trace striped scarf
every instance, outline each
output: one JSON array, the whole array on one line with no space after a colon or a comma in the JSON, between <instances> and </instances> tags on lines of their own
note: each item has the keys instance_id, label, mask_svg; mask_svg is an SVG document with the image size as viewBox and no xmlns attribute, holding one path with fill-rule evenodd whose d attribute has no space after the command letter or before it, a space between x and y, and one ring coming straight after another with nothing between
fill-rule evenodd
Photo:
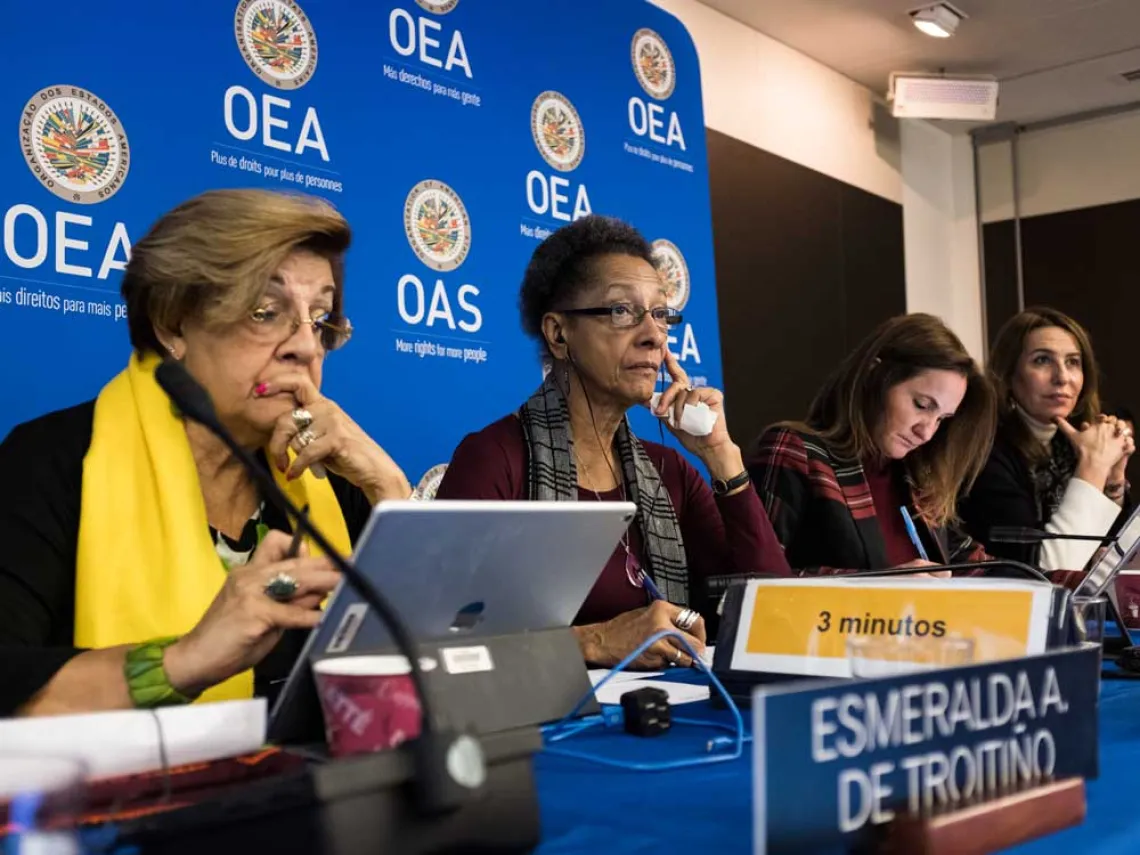
<instances>
[{"instance_id":1,"label":"striped scarf","mask_svg":"<svg viewBox=\"0 0 1140 855\"><path fill-rule=\"evenodd\" d=\"M625 486L631 501L637 505L636 523L640 528L645 554L645 569L666 599L674 604L686 606L692 602L686 556L679 524L670 498L657 471L638 439L632 434L627 418L622 418L615 438ZM528 447L528 496L531 501L578 501L578 484L568 408L565 396L555 380L553 370L518 413Z\"/></svg>"}]
</instances>

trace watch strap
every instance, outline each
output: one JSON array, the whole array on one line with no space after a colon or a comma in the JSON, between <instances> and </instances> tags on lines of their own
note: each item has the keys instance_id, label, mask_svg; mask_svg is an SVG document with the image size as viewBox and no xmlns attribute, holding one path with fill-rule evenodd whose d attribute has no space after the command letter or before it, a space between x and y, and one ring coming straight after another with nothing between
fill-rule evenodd
<instances>
[{"instance_id":1,"label":"watch strap","mask_svg":"<svg viewBox=\"0 0 1140 855\"><path fill-rule=\"evenodd\" d=\"M723 496L738 489L743 486L751 482L750 472L746 470L728 480L713 479L712 484L714 495L719 496Z\"/></svg>"}]
</instances>

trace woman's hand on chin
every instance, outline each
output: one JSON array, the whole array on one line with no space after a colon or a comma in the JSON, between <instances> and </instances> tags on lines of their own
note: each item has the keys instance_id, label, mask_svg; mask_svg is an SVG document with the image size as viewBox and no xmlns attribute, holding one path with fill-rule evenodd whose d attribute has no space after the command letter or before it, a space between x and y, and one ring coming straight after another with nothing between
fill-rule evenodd
<instances>
[{"instance_id":1,"label":"woman's hand on chin","mask_svg":"<svg viewBox=\"0 0 1140 855\"><path fill-rule=\"evenodd\" d=\"M574 627L583 656L590 663L607 667L614 666L631 653L649 637L662 630L671 630L679 634L699 656L705 649L706 633L703 618L698 618L688 632L680 631L673 622L683 608L664 601L656 601L646 607L626 612L606 622ZM668 637L656 642L639 656L629 667L637 669L660 670L672 665L689 668L694 662L676 638Z\"/></svg>"},{"instance_id":2,"label":"woman's hand on chin","mask_svg":"<svg viewBox=\"0 0 1140 855\"><path fill-rule=\"evenodd\" d=\"M723 404L724 396L721 391L711 387L694 387L676 357L665 346L664 351L664 364L672 380L671 384L662 395L653 411L654 415L663 420L670 431L686 449L701 459L714 479L728 480L735 477L744 471L742 452L732 439L727 427ZM717 417L711 432L705 436L695 436L673 425L680 425L685 405L696 405L704 403ZM672 409L672 425L667 419Z\"/></svg>"},{"instance_id":3,"label":"woman's hand on chin","mask_svg":"<svg viewBox=\"0 0 1140 855\"><path fill-rule=\"evenodd\" d=\"M259 393L268 395L283 391L291 392L297 402L297 409L279 418L268 446L269 458L291 481L318 464L360 488L373 504L385 499L406 499L413 493L410 483L400 468L382 448L334 402L322 396L307 375L297 375L263 386ZM299 427L297 416L302 415L301 423L305 422L304 413L312 418L306 428ZM290 447L297 453L290 464L287 451Z\"/></svg>"}]
</instances>

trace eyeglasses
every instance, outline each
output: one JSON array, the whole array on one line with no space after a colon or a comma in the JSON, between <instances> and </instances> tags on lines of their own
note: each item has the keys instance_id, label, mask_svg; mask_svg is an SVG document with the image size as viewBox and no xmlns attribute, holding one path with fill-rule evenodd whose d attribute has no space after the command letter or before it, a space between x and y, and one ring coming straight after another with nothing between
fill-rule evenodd
<instances>
[{"instance_id":1,"label":"eyeglasses","mask_svg":"<svg viewBox=\"0 0 1140 855\"><path fill-rule=\"evenodd\" d=\"M660 306L649 309L628 303L615 303L609 306L571 309L563 309L563 314L591 316L608 316L613 326L621 328L632 328L641 324L646 315L649 315L655 324L663 329L680 324L683 317L678 310L665 306Z\"/></svg>"},{"instance_id":2,"label":"eyeglasses","mask_svg":"<svg viewBox=\"0 0 1140 855\"><path fill-rule=\"evenodd\" d=\"M344 346L352 336L353 330L351 322L341 314L332 312L320 312L308 318L301 318L298 314L284 311L276 305L264 305L253 310L249 316L255 330L267 339L283 342L292 336L302 324L307 325L316 333L323 349L327 351L334 351Z\"/></svg>"}]
</instances>

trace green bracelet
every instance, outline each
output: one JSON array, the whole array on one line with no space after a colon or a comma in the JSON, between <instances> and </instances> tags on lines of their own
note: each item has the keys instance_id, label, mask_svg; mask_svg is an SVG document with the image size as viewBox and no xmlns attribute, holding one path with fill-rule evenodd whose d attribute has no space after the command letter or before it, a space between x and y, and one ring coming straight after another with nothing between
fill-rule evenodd
<instances>
[{"instance_id":1,"label":"green bracelet","mask_svg":"<svg viewBox=\"0 0 1140 855\"><path fill-rule=\"evenodd\" d=\"M150 709L165 706L188 704L195 700L178 691L172 686L163 666L165 651L167 647L179 640L179 635L149 640L128 650L125 661L124 670L130 696L135 708Z\"/></svg>"}]
</instances>

